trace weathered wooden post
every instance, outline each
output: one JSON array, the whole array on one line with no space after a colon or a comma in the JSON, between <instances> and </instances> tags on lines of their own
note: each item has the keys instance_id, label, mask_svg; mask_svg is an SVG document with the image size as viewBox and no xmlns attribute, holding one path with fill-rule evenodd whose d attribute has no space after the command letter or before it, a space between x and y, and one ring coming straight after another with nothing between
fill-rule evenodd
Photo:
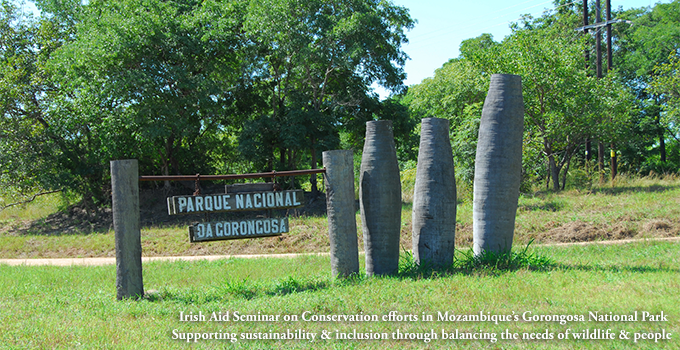
<instances>
[{"instance_id":1,"label":"weathered wooden post","mask_svg":"<svg viewBox=\"0 0 680 350\"><path fill-rule=\"evenodd\" d=\"M353 153L351 150L335 150L322 152L323 164L326 169L325 178L325 184L327 203L327 215L329 226L330 249L331 259L331 268L333 276L340 277L348 276L359 272L358 247L355 201Z\"/></svg>"},{"instance_id":2,"label":"weathered wooden post","mask_svg":"<svg viewBox=\"0 0 680 350\"><path fill-rule=\"evenodd\" d=\"M401 186L391 121L367 121L365 142L362 158L360 180L360 205L365 251L367 276L389 274L398 272L400 230L401 226Z\"/></svg>"},{"instance_id":3,"label":"weathered wooden post","mask_svg":"<svg viewBox=\"0 0 680 350\"><path fill-rule=\"evenodd\" d=\"M523 118L524 114L521 77L516 75L494 74L491 78L489 91L484 104L480 124L475 166L473 213L473 237L474 253L478 255L485 251L496 253L509 253L512 247L515 219L521 178L522 156Z\"/></svg>"},{"instance_id":4,"label":"weathered wooden post","mask_svg":"<svg viewBox=\"0 0 680 350\"><path fill-rule=\"evenodd\" d=\"M412 217L412 244L414 260L419 264L426 263L436 267L451 265L453 261L455 242L456 212L456 187L453 157L449 136L449 123L448 119L426 118L422 120L420 144L417 164Z\"/></svg>"},{"instance_id":5,"label":"weathered wooden post","mask_svg":"<svg viewBox=\"0 0 680 350\"><path fill-rule=\"evenodd\" d=\"M138 160L114 160L110 162L112 189L112 200L115 242L117 273L116 284L118 301L127 298L141 298L144 294L142 274L142 258L140 220L138 174Z\"/></svg>"}]
</instances>

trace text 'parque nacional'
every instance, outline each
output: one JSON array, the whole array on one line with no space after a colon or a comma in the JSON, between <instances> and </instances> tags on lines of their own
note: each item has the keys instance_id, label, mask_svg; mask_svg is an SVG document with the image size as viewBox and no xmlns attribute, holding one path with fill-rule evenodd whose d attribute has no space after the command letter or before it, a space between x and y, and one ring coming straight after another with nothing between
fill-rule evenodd
<instances>
[{"instance_id":1,"label":"text 'parque nacional'","mask_svg":"<svg viewBox=\"0 0 680 350\"><path fill-rule=\"evenodd\" d=\"M217 194L193 196L175 196L167 198L168 211L168 215L206 213L212 213L234 211L243 211L293 208L302 206L303 196L303 190L294 190L290 191L278 191L256 192L225 194Z\"/></svg>"}]
</instances>

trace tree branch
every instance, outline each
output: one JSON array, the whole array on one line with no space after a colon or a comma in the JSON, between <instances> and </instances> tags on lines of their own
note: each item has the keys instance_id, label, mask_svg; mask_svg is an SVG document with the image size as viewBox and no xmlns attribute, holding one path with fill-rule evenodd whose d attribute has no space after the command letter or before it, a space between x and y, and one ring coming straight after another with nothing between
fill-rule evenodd
<instances>
[{"instance_id":1,"label":"tree branch","mask_svg":"<svg viewBox=\"0 0 680 350\"><path fill-rule=\"evenodd\" d=\"M6 209L7 208L14 206L21 205L29 203L33 201L39 196L55 193L63 191L60 189L61 190L56 190L45 192L35 194L29 199L22 201L14 203L9 204L4 206L0 206L0 211L2 211Z\"/></svg>"}]
</instances>

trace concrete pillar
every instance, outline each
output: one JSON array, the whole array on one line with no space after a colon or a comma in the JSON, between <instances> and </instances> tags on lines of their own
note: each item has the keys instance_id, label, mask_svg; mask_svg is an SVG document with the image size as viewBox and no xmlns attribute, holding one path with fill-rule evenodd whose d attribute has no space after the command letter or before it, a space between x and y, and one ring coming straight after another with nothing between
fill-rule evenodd
<instances>
[{"instance_id":1,"label":"concrete pillar","mask_svg":"<svg viewBox=\"0 0 680 350\"><path fill-rule=\"evenodd\" d=\"M421 125L421 134L414 192L412 219L412 246L414 259L419 264L425 263L437 267L450 266L453 262L455 243L456 213L456 184L453 158L449 135L449 123L448 119L430 118L424 118Z\"/></svg>"},{"instance_id":2,"label":"concrete pillar","mask_svg":"<svg viewBox=\"0 0 680 350\"><path fill-rule=\"evenodd\" d=\"M325 169L325 184L327 203L327 215L329 226L331 265L332 274L337 278L359 273L358 246L355 201L353 155L352 150L335 150L323 152L322 156Z\"/></svg>"},{"instance_id":3,"label":"concrete pillar","mask_svg":"<svg viewBox=\"0 0 680 350\"><path fill-rule=\"evenodd\" d=\"M115 242L117 274L116 283L118 301L127 298L141 298L144 294L142 274L142 258L140 220L138 174L138 160L115 160L110 162L112 189L112 200Z\"/></svg>"},{"instance_id":4,"label":"concrete pillar","mask_svg":"<svg viewBox=\"0 0 680 350\"><path fill-rule=\"evenodd\" d=\"M511 251L521 178L522 160L523 118L524 114L521 76L496 74L491 77L490 88L484 104L480 124L475 166L473 213L473 252L478 255L485 251L497 253L507 253Z\"/></svg>"},{"instance_id":5,"label":"concrete pillar","mask_svg":"<svg viewBox=\"0 0 680 350\"><path fill-rule=\"evenodd\" d=\"M401 186L392 126L392 122L388 120L367 122L365 142L362 159L360 179L360 204L366 259L366 272L368 276L376 275L391 274L398 272L400 230L401 230Z\"/></svg>"}]
</instances>

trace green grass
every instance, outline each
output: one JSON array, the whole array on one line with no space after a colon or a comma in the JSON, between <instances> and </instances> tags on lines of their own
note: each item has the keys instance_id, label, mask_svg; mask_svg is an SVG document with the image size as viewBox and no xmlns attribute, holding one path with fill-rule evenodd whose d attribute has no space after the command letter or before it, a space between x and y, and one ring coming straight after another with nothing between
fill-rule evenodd
<instances>
[{"instance_id":1,"label":"green grass","mask_svg":"<svg viewBox=\"0 0 680 350\"><path fill-rule=\"evenodd\" d=\"M620 175L614 186L607 184L580 190L573 189L557 193L540 191L520 196L516 222L514 245L523 246L532 241L538 244L564 242L623 239L632 238L669 237L680 237L680 179L672 177L666 178L629 178ZM188 238L188 221L185 225L158 227L142 227L142 243L144 256L181 255L213 255L324 252L329 252L326 217L290 217L291 231L279 237L190 244ZM37 220L56 210L61 202L59 195L39 197L44 202L35 202L22 208L11 208L0 213L0 246L0 258L77 257L115 256L113 231L85 234L79 233L43 235L11 229L23 220ZM468 190L459 190L460 200L457 209L456 247L461 248L471 247L472 243L472 202L468 197ZM401 246L408 251L411 246L411 203L405 202L402 207ZM357 212L357 219L359 246L363 246L360 217ZM408 191L413 176L405 174L402 186Z\"/></svg>"},{"instance_id":2,"label":"green grass","mask_svg":"<svg viewBox=\"0 0 680 350\"><path fill-rule=\"evenodd\" d=\"M140 301L115 301L115 266L89 267L13 267L0 265L0 349L53 348L139 349L230 348L242 349L295 348L349 349L354 348L440 348L555 349L680 349L680 305L677 300L680 287L680 243L662 242L641 242L626 245L550 246L532 246L524 253L537 257L548 257L551 261L540 269L525 267L501 270L478 266L467 269L455 269L427 275L402 272L399 276L370 278L358 276L345 280L335 280L330 277L329 257L307 256L291 259L231 259L208 262L154 262L144 266L145 289L156 289L151 298ZM285 332L289 329L315 333L385 332L390 340L320 340L250 341L208 340L190 344L172 338L174 332L256 333ZM612 329L617 336L615 340L499 340L495 343L485 340L391 340L393 332L427 333L433 330L441 339L441 333L464 332L500 333L506 330L517 335L572 332L597 329ZM277 322L179 322L180 312L208 315L213 312L271 315L281 315ZM393 311L400 315L414 315L418 321L316 322L302 320L302 315L375 315L380 319ZM665 313L667 322L595 322L588 320L589 312L631 314L636 312ZM520 321L478 322L439 321L438 314L516 316ZM618 340L620 330L631 332L671 332L673 339L659 342ZM525 311L535 315L583 315L586 321L522 321ZM422 319L432 314L432 322ZM284 321L284 316L298 319Z\"/></svg>"}]
</instances>

